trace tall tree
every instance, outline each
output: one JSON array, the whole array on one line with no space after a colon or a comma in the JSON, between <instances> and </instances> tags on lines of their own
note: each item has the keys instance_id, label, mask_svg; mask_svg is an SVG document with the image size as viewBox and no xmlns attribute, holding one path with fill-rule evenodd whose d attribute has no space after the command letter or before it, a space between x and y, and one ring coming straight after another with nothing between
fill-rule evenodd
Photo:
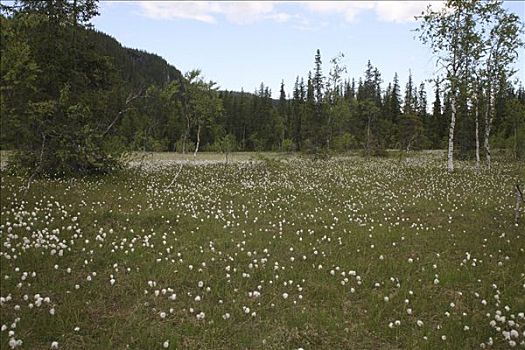
<instances>
[{"instance_id":1,"label":"tall tree","mask_svg":"<svg viewBox=\"0 0 525 350\"><path fill-rule=\"evenodd\" d=\"M115 68L109 59L95 50L86 30L92 17L97 14L97 1L58 1L16 1L13 6L1 7L8 17L2 19L9 22L21 36L9 40L20 41L22 45L13 45L8 42L2 42L2 59L17 56L27 62L34 89L32 94L27 88L31 86L27 84L9 86L9 76L16 72L16 65L6 66L10 71L2 71L2 92L9 92L1 98L9 106L22 87L28 91L24 92L27 107L23 128L25 133L18 152L13 159L22 166L34 169L33 175L44 174L60 175L110 171L117 165L119 153L113 128L138 96L125 94ZM30 54L24 57L22 49L29 49Z\"/></svg>"},{"instance_id":2,"label":"tall tree","mask_svg":"<svg viewBox=\"0 0 525 350\"><path fill-rule=\"evenodd\" d=\"M404 105L403 109L403 113L407 115L409 114L413 114L414 113L416 108L415 104L414 87L411 71L409 69L409 75L407 83L405 89Z\"/></svg>"},{"instance_id":3,"label":"tall tree","mask_svg":"<svg viewBox=\"0 0 525 350\"><path fill-rule=\"evenodd\" d=\"M317 108L320 109L323 99L324 77L322 73L322 64L320 51L321 50L317 49L315 57L314 68L314 74L312 82L314 88L315 94L315 100Z\"/></svg>"},{"instance_id":4,"label":"tall tree","mask_svg":"<svg viewBox=\"0 0 525 350\"><path fill-rule=\"evenodd\" d=\"M419 38L426 44L430 45L432 52L438 56L438 62L444 69L445 74L444 79L446 83L445 86L450 94L451 118L450 122L447 159L447 168L450 173L454 170L454 136L457 113L458 92L461 76L465 66L465 61L468 56L475 35L475 24L473 17L479 2L472 0L448 0L445 7L439 11L435 11L429 6L424 14L419 16L420 24L418 30L420 34Z\"/></svg>"},{"instance_id":5,"label":"tall tree","mask_svg":"<svg viewBox=\"0 0 525 350\"><path fill-rule=\"evenodd\" d=\"M314 66L314 74L312 79L312 83L314 91L315 105L315 120L313 124L314 130L318 137L309 139L317 146L321 146L324 142L325 144L327 138L325 117L323 109L323 101L324 103L323 95L325 84L324 77L322 71L322 64L320 51L321 50L317 49L315 57Z\"/></svg>"},{"instance_id":6,"label":"tall tree","mask_svg":"<svg viewBox=\"0 0 525 350\"><path fill-rule=\"evenodd\" d=\"M518 59L518 48L524 46L523 33L524 35L523 25L517 15L509 12L502 7L502 2L493 0L483 4L478 11L488 20L481 23L487 28L480 29L481 35L485 34L483 43L486 56L481 73L484 85L487 104L485 108L485 131L484 144L487 166L490 170L491 164L490 136L495 113L494 104L495 96L498 95L501 80L508 80L516 71L513 67L513 63Z\"/></svg>"},{"instance_id":7,"label":"tall tree","mask_svg":"<svg viewBox=\"0 0 525 350\"><path fill-rule=\"evenodd\" d=\"M328 116L327 121L326 144L329 149L333 131L332 128L332 124L334 119L338 117L335 115L339 113L341 108L337 108L341 101L343 96L341 82L342 84L342 76L346 71L346 67L342 61L344 57L344 53L339 53L338 55L330 60L332 66L330 70L329 77L329 84L330 88L326 92L328 106L328 110L327 112Z\"/></svg>"},{"instance_id":8,"label":"tall tree","mask_svg":"<svg viewBox=\"0 0 525 350\"><path fill-rule=\"evenodd\" d=\"M391 92L390 99L388 102L390 107L389 109L391 113L391 120L394 125L398 124L401 113L401 101L400 88L398 75L399 74L395 73Z\"/></svg>"},{"instance_id":9,"label":"tall tree","mask_svg":"<svg viewBox=\"0 0 525 350\"><path fill-rule=\"evenodd\" d=\"M207 82L201 77L199 71L192 71L188 75L188 112L189 119L191 123L196 129L196 143L194 153L194 159L199 151L199 149L201 138L201 132L203 128L212 125L215 119L221 114L223 109L221 100L218 97L216 83L211 81Z\"/></svg>"},{"instance_id":10,"label":"tall tree","mask_svg":"<svg viewBox=\"0 0 525 350\"><path fill-rule=\"evenodd\" d=\"M432 109L431 121L428 128L426 129L427 137L430 141L432 149L438 149L442 147L442 143L444 136L445 138L447 123L446 119L443 115L442 105L439 84L436 84L435 90L434 101Z\"/></svg>"},{"instance_id":11,"label":"tall tree","mask_svg":"<svg viewBox=\"0 0 525 350\"><path fill-rule=\"evenodd\" d=\"M281 147L286 137L290 137L288 135L290 128L290 122L288 114L288 102L287 102L285 89L284 80L281 81L278 109L278 119L279 119L278 123L281 124L279 128L281 132L280 133L280 141Z\"/></svg>"}]
</instances>

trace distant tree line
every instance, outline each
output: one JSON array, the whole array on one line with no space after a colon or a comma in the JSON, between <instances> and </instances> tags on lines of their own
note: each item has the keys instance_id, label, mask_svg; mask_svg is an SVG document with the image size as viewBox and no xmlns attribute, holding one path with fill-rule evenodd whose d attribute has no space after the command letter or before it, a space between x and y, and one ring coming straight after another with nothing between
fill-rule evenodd
<instances>
[{"instance_id":1,"label":"distant tree line","mask_svg":"<svg viewBox=\"0 0 525 350\"><path fill-rule=\"evenodd\" d=\"M123 47L114 39L91 28L89 20L97 14L97 0L56 0L35 2L24 0L1 6L1 103L2 111L0 141L1 149L16 149L16 164L45 173L60 174L106 172L118 166L120 154L125 150L195 152L199 150L222 151L297 151L308 152L360 150L367 156L380 155L387 150L445 149L449 140L452 115L457 122L454 137L454 153L462 157L474 157L477 141L476 134L484 135L489 127L492 147L509 149L515 158L525 158L525 92L522 84L511 80L510 70L491 79L489 91L484 84L472 89L470 70L457 71L456 87L451 89L450 79L415 83L409 73L407 85L401 88L397 73L384 89L381 72L369 61L361 78L348 79L342 53L330 60L328 73L324 73L320 50L315 53L312 71L305 77L297 77L289 95L282 81L278 100L273 99L270 89L262 83L254 93L219 90L215 82L205 81L199 71L191 71L183 75L159 56ZM434 102L429 106L425 83L432 83ZM490 107L491 124L480 123L479 118Z\"/></svg>"},{"instance_id":2,"label":"distant tree line","mask_svg":"<svg viewBox=\"0 0 525 350\"><path fill-rule=\"evenodd\" d=\"M263 82L258 89L251 93L245 92L209 90L216 100L208 115L203 111L199 114L191 111L191 101L196 101L196 92L192 90L194 79L200 76L198 71L187 73L183 81L176 80L164 85L153 84L146 91L143 98L123 118L115 132L127 146L135 150L193 152L198 141L203 150L220 151L225 138L233 140L234 148L239 151L295 151L314 152L327 149L338 152L350 150L361 150L370 155L382 154L386 149L416 150L421 149L446 149L451 111L450 96L435 85L434 102L429 106L424 82L415 85L410 74L405 88L400 86L397 73L390 84L383 90L380 71L369 62L362 78L347 80L335 76L334 72L342 68L337 58L328 76L322 76L319 51L315 56L320 62L314 66L319 68L313 75L309 73L306 79L297 77L291 96L287 96L284 81L281 85L279 100L273 99L271 91ZM516 155L521 157L524 151L525 123L518 110L525 108L525 92L522 86L517 87L508 81L502 81L502 86L496 99L496 115L493 127L493 138L496 147L514 149L517 144ZM464 157L472 157L475 148L474 129L474 115L463 98L458 104L458 134L456 140L458 154Z\"/></svg>"},{"instance_id":3,"label":"distant tree line","mask_svg":"<svg viewBox=\"0 0 525 350\"><path fill-rule=\"evenodd\" d=\"M451 117L451 97L449 92L435 84L433 104L429 105L424 81L417 85L409 73L407 85L401 88L397 73L384 89L381 74L369 61L362 78L345 80L341 74L347 70L341 63L341 54L332 60L329 74L325 77L321 70L321 56L318 49L314 62L314 71L305 78L297 77L290 95L286 94L286 86L282 82L278 101L273 99L270 89L262 83L254 93L228 91L219 92L223 107L223 113L217 116L207 129L204 144L213 150L215 140L219 140L226 135L231 135L235 140L237 149L248 151L261 151L265 150L314 152L325 149L338 152L350 150L361 150L368 155L380 155L387 149L400 149L405 151L423 149L443 149L447 147L449 128ZM494 146L511 150L515 157L522 158L525 154L525 92L521 84L517 85L503 79L497 90L492 136ZM475 150L475 110L470 108L467 96L460 92L457 101L457 131L455 139L456 153L463 158L473 157ZM482 125L479 132L485 132Z\"/></svg>"}]
</instances>

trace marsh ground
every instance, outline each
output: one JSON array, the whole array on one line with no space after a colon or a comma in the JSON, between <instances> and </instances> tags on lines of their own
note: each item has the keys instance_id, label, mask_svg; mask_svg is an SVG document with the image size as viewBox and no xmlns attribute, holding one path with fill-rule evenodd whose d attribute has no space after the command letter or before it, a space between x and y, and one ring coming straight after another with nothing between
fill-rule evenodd
<instances>
[{"instance_id":1,"label":"marsh ground","mask_svg":"<svg viewBox=\"0 0 525 350\"><path fill-rule=\"evenodd\" d=\"M455 174L447 174L442 153L413 153L410 157L367 160L356 155L324 161L313 161L293 156L237 154L229 164L221 162L225 155L203 155L198 163L185 162L175 182L168 187L184 159L163 154L144 156L142 165L108 177L59 180L43 179L35 181L27 193L23 189L26 179L2 172L0 237L1 319L0 347L20 344L25 349L49 349L53 341L62 349L116 348L145 349L163 348L218 349L451 349L524 347L525 337L525 240L523 226L513 225L515 199L512 187L521 163L498 162L491 172L474 173L472 164L459 162Z\"/></svg>"}]
</instances>

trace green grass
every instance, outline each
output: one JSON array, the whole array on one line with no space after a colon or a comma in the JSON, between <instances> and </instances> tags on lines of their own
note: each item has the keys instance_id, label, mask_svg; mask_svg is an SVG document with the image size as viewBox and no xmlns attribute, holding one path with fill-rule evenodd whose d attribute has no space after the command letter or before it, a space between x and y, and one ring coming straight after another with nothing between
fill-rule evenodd
<instances>
[{"instance_id":1,"label":"green grass","mask_svg":"<svg viewBox=\"0 0 525 350\"><path fill-rule=\"evenodd\" d=\"M179 155L153 154L141 167L103 178L35 181L27 193L23 190L26 180L3 172L1 192L0 323L8 328L0 333L0 347L7 348L11 337L22 340L25 349L48 349L55 340L61 349L156 349L169 339L169 349L192 349L469 349L493 339L492 350L510 346L502 331L518 330L517 347L525 341L525 239L522 226L514 226L513 180L523 163L496 163L492 172L473 173L472 164L458 162L457 172L447 175L441 153L414 153L410 158L366 159L350 156L315 162L293 156L284 163L276 153L263 156L274 161L242 162L262 158L249 154L235 154L235 162L186 163L172 188L167 188L180 165L162 160L185 160ZM199 160L222 160L224 155L200 154ZM51 300L31 308L37 293ZM496 328L489 323L499 314ZM257 299L248 294L259 290ZM175 302L167 297L176 292Z\"/></svg>"}]
</instances>

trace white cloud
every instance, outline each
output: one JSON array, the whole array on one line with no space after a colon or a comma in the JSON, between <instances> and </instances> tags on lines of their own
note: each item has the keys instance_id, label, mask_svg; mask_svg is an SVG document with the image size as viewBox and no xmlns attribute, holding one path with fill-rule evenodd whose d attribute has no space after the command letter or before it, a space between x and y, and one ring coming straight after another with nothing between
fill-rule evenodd
<instances>
[{"instance_id":1,"label":"white cloud","mask_svg":"<svg viewBox=\"0 0 525 350\"><path fill-rule=\"evenodd\" d=\"M349 22L354 21L363 11L373 11L381 21L390 22L401 23L414 21L414 17L421 14L429 4L435 9L443 8L443 1L354 1L313 1L311 2L302 2L302 5L310 11L325 14L340 14Z\"/></svg>"},{"instance_id":2,"label":"white cloud","mask_svg":"<svg viewBox=\"0 0 525 350\"><path fill-rule=\"evenodd\" d=\"M174 2L152 1L142 1L138 3L142 9L144 14L149 17L157 19L171 19L176 18L191 19L209 23L215 22L213 12L207 2Z\"/></svg>"},{"instance_id":3,"label":"white cloud","mask_svg":"<svg viewBox=\"0 0 525 350\"><path fill-rule=\"evenodd\" d=\"M306 2L301 2L301 4L311 11L314 12L326 14L330 14L334 13L343 15L347 21L352 22L362 11L374 8L374 3L369 1L353 1L349 2L341 1L310 1Z\"/></svg>"},{"instance_id":4,"label":"white cloud","mask_svg":"<svg viewBox=\"0 0 525 350\"><path fill-rule=\"evenodd\" d=\"M444 6L444 2L440 1L402 1L398 2L390 1L376 1L374 10L381 21L399 23L415 21L415 16L421 15L427 7L430 4L434 10L438 10Z\"/></svg>"},{"instance_id":5,"label":"white cloud","mask_svg":"<svg viewBox=\"0 0 525 350\"><path fill-rule=\"evenodd\" d=\"M241 25L248 24L264 20L272 20L278 22L286 22L291 16L286 13L276 11L274 2L266 1L256 1L236 2L222 1L218 2L210 1L179 1L140 1L139 4L145 15L152 18L169 19L177 19L175 18L190 19L210 23L216 23L218 14L224 16L229 22Z\"/></svg>"},{"instance_id":6,"label":"white cloud","mask_svg":"<svg viewBox=\"0 0 525 350\"><path fill-rule=\"evenodd\" d=\"M372 10L380 21L402 23L414 21L414 16L420 15L430 3L436 10L443 7L443 1L317 1L287 2L261 1L139 1L138 3L144 15L156 19L189 19L209 23L216 23L219 16L224 17L228 22L240 25L244 25L266 20L278 22L287 22L294 18L295 25L301 25L300 19L304 17L299 8L305 9L311 13L326 15L340 15L348 22L355 21L362 13ZM292 14L277 9L284 4L290 8L296 6L296 13Z\"/></svg>"},{"instance_id":7,"label":"white cloud","mask_svg":"<svg viewBox=\"0 0 525 350\"><path fill-rule=\"evenodd\" d=\"M273 7L274 7L273 3L267 2L227 2L223 3L215 3L216 8L218 13L224 14L230 22L237 24L249 24L267 18L267 16L272 15L274 11Z\"/></svg>"}]
</instances>

